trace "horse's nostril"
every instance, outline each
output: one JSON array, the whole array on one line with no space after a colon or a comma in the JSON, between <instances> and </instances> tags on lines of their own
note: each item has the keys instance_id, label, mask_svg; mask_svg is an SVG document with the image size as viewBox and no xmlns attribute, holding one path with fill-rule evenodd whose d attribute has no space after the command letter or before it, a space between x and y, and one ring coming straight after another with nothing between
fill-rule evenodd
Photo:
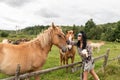
<instances>
[{"instance_id":1,"label":"horse's nostril","mask_svg":"<svg viewBox=\"0 0 120 80\"><path fill-rule=\"evenodd\" d=\"M68 40L65 42L68 44L70 44L70 41Z\"/></svg>"}]
</instances>

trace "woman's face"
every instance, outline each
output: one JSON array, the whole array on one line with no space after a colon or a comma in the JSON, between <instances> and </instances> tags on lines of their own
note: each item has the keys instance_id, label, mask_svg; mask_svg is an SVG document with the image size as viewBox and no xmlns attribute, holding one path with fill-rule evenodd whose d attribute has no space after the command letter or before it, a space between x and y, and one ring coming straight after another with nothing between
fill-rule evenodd
<instances>
[{"instance_id":1,"label":"woman's face","mask_svg":"<svg viewBox=\"0 0 120 80\"><path fill-rule=\"evenodd\" d=\"M82 40L82 35L78 35L77 39L80 40Z\"/></svg>"}]
</instances>

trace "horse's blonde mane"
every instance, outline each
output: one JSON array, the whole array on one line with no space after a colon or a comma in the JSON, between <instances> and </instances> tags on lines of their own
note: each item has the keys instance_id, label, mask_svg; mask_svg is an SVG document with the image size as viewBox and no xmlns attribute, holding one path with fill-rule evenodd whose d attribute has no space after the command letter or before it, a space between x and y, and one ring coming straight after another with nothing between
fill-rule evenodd
<instances>
[{"instance_id":1,"label":"horse's blonde mane","mask_svg":"<svg viewBox=\"0 0 120 80\"><path fill-rule=\"evenodd\" d=\"M37 34L37 38L34 39L29 42L29 43L40 44L43 49L46 45L50 45L51 37L53 28L54 29L55 29L61 32L62 32L62 31L61 27L57 26L52 26L50 27L46 30L42 32L38 35ZM63 34L64 34L64 33L63 32Z\"/></svg>"},{"instance_id":2,"label":"horse's blonde mane","mask_svg":"<svg viewBox=\"0 0 120 80\"><path fill-rule=\"evenodd\" d=\"M42 48L49 44L49 42L51 39L51 35L52 27L49 27L48 29L36 36L38 37L29 42L33 42L40 43L40 44Z\"/></svg>"}]
</instances>

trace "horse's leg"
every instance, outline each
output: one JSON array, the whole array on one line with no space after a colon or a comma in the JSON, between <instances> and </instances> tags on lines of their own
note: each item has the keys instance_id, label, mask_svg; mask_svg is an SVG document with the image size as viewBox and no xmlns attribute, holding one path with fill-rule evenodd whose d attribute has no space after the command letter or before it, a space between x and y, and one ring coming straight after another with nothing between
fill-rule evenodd
<instances>
[{"instance_id":1,"label":"horse's leg","mask_svg":"<svg viewBox=\"0 0 120 80\"><path fill-rule=\"evenodd\" d=\"M38 75L37 74L34 78L36 79L34 80L40 80L40 76ZM33 71L37 71L41 69L40 68L37 68Z\"/></svg>"},{"instance_id":2,"label":"horse's leg","mask_svg":"<svg viewBox=\"0 0 120 80\"><path fill-rule=\"evenodd\" d=\"M65 59L66 65L68 65L68 58ZM68 72L68 67L66 67L66 72Z\"/></svg>"},{"instance_id":3,"label":"horse's leg","mask_svg":"<svg viewBox=\"0 0 120 80\"><path fill-rule=\"evenodd\" d=\"M63 65L65 65L65 58L63 58L63 59L62 62L63 60Z\"/></svg>"},{"instance_id":4,"label":"horse's leg","mask_svg":"<svg viewBox=\"0 0 120 80\"><path fill-rule=\"evenodd\" d=\"M75 56L71 57L71 63L74 63L74 57Z\"/></svg>"},{"instance_id":5,"label":"horse's leg","mask_svg":"<svg viewBox=\"0 0 120 80\"><path fill-rule=\"evenodd\" d=\"M60 52L60 64L62 67L63 59L62 54Z\"/></svg>"},{"instance_id":6,"label":"horse's leg","mask_svg":"<svg viewBox=\"0 0 120 80\"><path fill-rule=\"evenodd\" d=\"M71 63L74 63L74 59L75 55L71 58ZM73 66L71 66L72 72L74 72L74 70Z\"/></svg>"},{"instance_id":7,"label":"horse's leg","mask_svg":"<svg viewBox=\"0 0 120 80\"><path fill-rule=\"evenodd\" d=\"M40 76L38 74L36 77L35 75L35 80L40 80Z\"/></svg>"}]
</instances>

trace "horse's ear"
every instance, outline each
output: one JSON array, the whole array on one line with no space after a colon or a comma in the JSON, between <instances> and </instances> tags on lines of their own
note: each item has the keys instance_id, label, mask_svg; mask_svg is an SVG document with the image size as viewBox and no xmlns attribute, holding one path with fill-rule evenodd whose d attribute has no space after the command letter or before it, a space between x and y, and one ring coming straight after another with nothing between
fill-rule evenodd
<instances>
[{"instance_id":1,"label":"horse's ear","mask_svg":"<svg viewBox=\"0 0 120 80\"><path fill-rule=\"evenodd\" d=\"M54 24L54 22L52 22L52 28L55 29L56 28Z\"/></svg>"},{"instance_id":2,"label":"horse's ear","mask_svg":"<svg viewBox=\"0 0 120 80\"><path fill-rule=\"evenodd\" d=\"M73 30L73 35L75 32L75 30Z\"/></svg>"}]
</instances>

